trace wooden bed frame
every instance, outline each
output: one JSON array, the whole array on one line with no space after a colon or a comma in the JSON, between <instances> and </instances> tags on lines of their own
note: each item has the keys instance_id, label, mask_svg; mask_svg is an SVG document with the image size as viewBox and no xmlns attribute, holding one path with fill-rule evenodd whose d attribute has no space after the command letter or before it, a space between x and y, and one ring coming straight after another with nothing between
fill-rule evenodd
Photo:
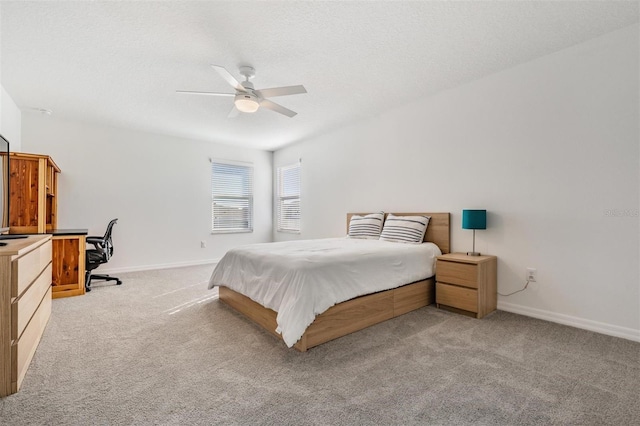
<instances>
[{"instance_id":1,"label":"wooden bed frame","mask_svg":"<svg viewBox=\"0 0 640 426\"><path fill-rule=\"evenodd\" d=\"M355 298L335 305L316 317L314 321L306 330L304 334L293 347L302 352L326 342L434 303L435 295L435 277L408 284L400 287ZM219 299L257 324L281 340L281 335L275 332L277 312L263 306L247 297L221 285L219 289ZM424 240L435 243L443 253L449 253L450 245L450 213L392 213L399 216L426 215L431 217ZM347 213L347 227L352 216L359 213Z\"/></svg>"}]
</instances>

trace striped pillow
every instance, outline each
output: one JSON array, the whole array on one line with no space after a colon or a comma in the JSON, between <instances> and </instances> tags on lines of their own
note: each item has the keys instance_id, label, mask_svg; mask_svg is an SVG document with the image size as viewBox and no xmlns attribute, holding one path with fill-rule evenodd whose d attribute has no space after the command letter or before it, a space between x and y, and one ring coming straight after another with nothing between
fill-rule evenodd
<instances>
[{"instance_id":1,"label":"striped pillow","mask_svg":"<svg viewBox=\"0 0 640 426\"><path fill-rule=\"evenodd\" d=\"M365 216L353 215L350 220L349 227L349 238L375 239L379 239L384 219L384 212L369 214Z\"/></svg>"},{"instance_id":2,"label":"striped pillow","mask_svg":"<svg viewBox=\"0 0 640 426\"><path fill-rule=\"evenodd\" d=\"M389 214L384 223L384 227L380 236L380 240L405 243L421 244L423 240L430 218L427 216L394 216L393 214Z\"/></svg>"}]
</instances>

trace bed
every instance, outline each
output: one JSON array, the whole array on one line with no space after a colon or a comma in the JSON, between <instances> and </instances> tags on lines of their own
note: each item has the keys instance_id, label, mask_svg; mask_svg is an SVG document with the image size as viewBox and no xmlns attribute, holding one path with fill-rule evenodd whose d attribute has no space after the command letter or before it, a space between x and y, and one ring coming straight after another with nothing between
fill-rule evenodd
<instances>
[{"instance_id":1,"label":"bed","mask_svg":"<svg viewBox=\"0 0 640 426\"><path fill-rule=\"evenodd\" d=\"M232 250L221 261L212 275L209 288L218 287L220 300L300 352L323 343L433 303L435 282L431 268L422 268L420 272L404 272L405 266L417 267L417 262L408 257L401 264L401 270L390 263L386 272L383 258L377 259L377 251L386 243L377 241L362 242L344 238L335 249L332 239L278 243L260 244ZM268 253L269 259L287 256L292 251L294 258L283 257L291 265L296 265L295 250L302 250L310 254L300 272L294 267L288 268L292 276L315 273L314 257L315 251L334 250L335 256L350 259L352 246L364 251L359 266L350 261L336 260L335 270L343 269L348 273L335 288L335 292L342 293L342 287L365 285L361 282L350 283L352 276L370 268L375 273L366 280L366 293L335 304L325 301L318 302L312 317L307 311L303 318L290 313L306 303L303 298L287 307L278 310L272 299L280 289L277 277L283 278L278 273L262 272L263 264L259 263ZM414 252L429 250L435 244L432 256L449 252L450 236L449 213L396 213L402 216L431 216L423 241L434 244L415 244L387 243L415 258ZM254 284L265 276L275 277L264 285L268 290L244 286L242 273L247 273L246 280ZM378 290L384 280L388 280L387 290ZM313 289L317 286L315 282L306 284L306 288ZM332 288L327 287L316 293L323 295ZM358 213L348 213L347 218L347 228L353 215ZM318 272L326 282L327 272ZM280 323L283 327L278 326L278 311L280 311ZM282 319L288 315L292 317L288 322ZM313 274L306 279L315 279ZM333 276L333 269L328 273ZM336 273L336 277L344 276Z\"/></svg>"}]
</instances>

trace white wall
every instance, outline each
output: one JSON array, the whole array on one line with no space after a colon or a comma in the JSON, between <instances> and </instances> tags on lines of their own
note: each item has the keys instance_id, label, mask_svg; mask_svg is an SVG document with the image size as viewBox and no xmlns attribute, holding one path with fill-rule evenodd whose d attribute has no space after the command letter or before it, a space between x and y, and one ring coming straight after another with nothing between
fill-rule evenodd
<instances>
[{"instance_id":1,"label":"white wall","mask_svg":"<svg viewBox=\"0 0 640 426\"><path fill-rule=\"evenodd\" d=\"M2 132L2 110L3 112L2 104L2 100L4 91L4 87L0 84L0 133ZM2 78L1 80L2 70L2 61L1 48L0 50L0 82L1 84ZM2 36L1 23L1 7L0 9L0 48L2 44L1 40L2 40L1 34Z\"/></svg>"},{"instance_id":2,"label":"white wall","mask_svg":"<svg viewBox=\"0 0 640 426\"><path fill-rule=\"evenodd\" d=\"M21 112L9 94L1 85L0 88L0 132L10 143L11 151L21 151Z\"/></svg>"},{"instance_id":3,"label":"white wall","mask_svg":"<svg viewBox=\"0 0 640 426\"><path fill-rule=\"evenodd\" d=\"M461 210L465 208L487 208L489 229L477 232L476 249L499 257L498 288L504 294L523 287L526 266L538 268L538 281L524 292L508 297L499 297L499 308L634 339L640 341L639 206L639 108L638 29L636 25L399 108L375 118L277 151L274 156L274 168L302 158L302 232L299 236L274 232L274 240L345 235L345 213L352 211L451 211L453 251L470 251L473 233L461 229Z\"/></svg>"},{"instance_id":4,"label":"white wall","mask_svg":"<svg viewBox=\"0 0 640 426\"><path fill-rule=\"evenodd\" d=\"M23 114L23 151L50 155L63 171L59 176L58 201L58 228L88 228L91 235L102 235L109 220L116 217L120 220L113 230L115 251L112 261L99 269L103 271L135 270L210 262L219 259L228 249L237 245L271 241L272 232L272 153L105 126L67 121L29 112ZM211 235L211 209L210 166L209 158L229 159L254 163L254 233ZM200 241L206 241L206 249L200 248Z\"/></svg>"}]
</instances>

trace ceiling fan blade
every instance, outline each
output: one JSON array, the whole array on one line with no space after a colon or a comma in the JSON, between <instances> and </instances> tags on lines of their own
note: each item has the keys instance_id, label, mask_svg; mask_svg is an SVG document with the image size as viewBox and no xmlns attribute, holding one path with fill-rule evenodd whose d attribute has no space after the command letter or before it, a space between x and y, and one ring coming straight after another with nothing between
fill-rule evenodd
<instances>
[{"instance_id":1,"label":"ceiling fan blade","mask_svg":"<svg viewBox=\"0 0 640 426\"><path fill-rule=\"evenodd\" d=\"M236 95L234 94L225 93L209 92L191 91L187 91L177 90L176 93L185 94L205 95L212 96L227 96L227 97L231 96L232 97Z\"/></svg>"},{"instance_id":2,"label":"ceiling fan blade","mask_svg":"<svg viewBox=\"0 0 640 426\"><path fill-rule=\"evenodd\" d=\"M307 92L303 85L298 85L294 86L291 86L274 88L270 88L258 90L257 89L254 93L258 94L264 98L280 96L300 94L307 93Z\"/></svg>"},{"instance_id":3,"label":"ceiling fan blade","mask_svg":"<svg viewBox=\"0 0 640 426\"><path fill-rule=\"evenodd\" d=\"M271 110L280 113L289 117L294 117L297 113L267 99L263 99L260 103L260 106Z\"/></svg>"},{"instance_id":4,"label":"ceiling fan blade","mask_svg":"<svg viewBox=\"0 0 640 426\"><path fill-rule=\"evenodd\" d=\"M228 118L235 118L239 115L239 111L234 105L230 111L228 115Z\"/></svg>"},{"instance_id":5,"label":"ceiling fan blade","mask_svg":"<svg viewBox=\"0 0 640 426\"><path fill-rule=\"evenodd\" d=\"M220 76L225 80L233 87L237 90L242 92L246 92L246 90L228 71L223 67L215 65L211 65L212 68L217 71Z\"/></svg>"}]
</instances>

